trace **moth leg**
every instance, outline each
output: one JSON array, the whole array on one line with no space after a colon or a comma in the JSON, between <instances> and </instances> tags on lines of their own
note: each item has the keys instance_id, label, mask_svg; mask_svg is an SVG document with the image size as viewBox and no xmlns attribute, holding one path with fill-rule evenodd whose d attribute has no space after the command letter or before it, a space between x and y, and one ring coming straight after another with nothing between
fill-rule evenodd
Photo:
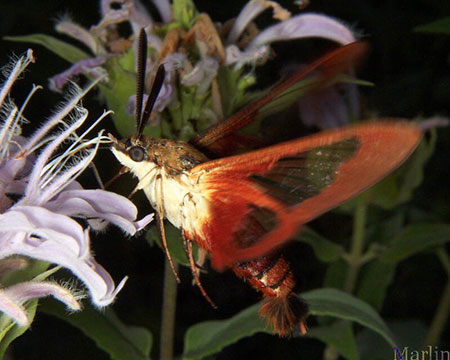
<instances>
[{"instance_id":1,"label":"moth leg","mask_svg":"<svg viewBox=\"0 0 450 360\"><path fill-rule=\"evenodd\" d=\"M192 198L192 197L191 193L186 193L184 197L182 202L182 206L180 208L180 213L182 221L182 227L180 228L185 228L185 222L187 217L186 210L187 202L191 201L192 203L193 201L194 206L196 205ZM200 247L198 249L195 271L199 274L199 271L204 269L203 265L204 265L206 259L207 251ZM183 238L183 243L185 252L188 253L188 250L187 245L184 233L182 234Z\"/></svg>"},{"instance_id":2,"label":"moth leg","mask_svg":"<svg viewBox=\"0 0 450 360\"><path fill-rule=\"evenodd\" d=\"M164 224L164 208L163 185L163 179L161 174L156 174L156 180L155 189L157 193L156 200L157 201L156 208L156 218L157 226L161 243L165 252L171 268L176 279L179 284L181 282L168 248ZM145 176L144 178L148 176L152 171L151 169ZM140 181L137 187L143 182Z\"/></svg>"},{"instance_id":3,"label":"moth leg","mask_svg":"<svg viewBox=\"0 0 450 360\"><path fill-rule=\"evenodd\" d=\"M183 245L185 246L186 252L188 257L191 270L194 280L196 284L199 288L201 293L204 297L211 305L214 309L215 309L219 308L217 306L207 294L202 285L200 280L198 271L193 254L192 247L192 242L188 239L185 236L183 231L182 230Z\"/></svg>"},{"instance_id":4,"label":"moth leg","mask_svg":"<svg viewBox=\"0 0 450 360\"><path fill-rule=\"evenodd\" d=\"M207 251L202 248L199 247L198 250L197 255L197 259L196 263L197 267L201 270L204 270L204 266L206 259Z\"/></svg>"},{"instance_id":5,"label":"moth leg","mask_svg":"<svg viewBox=\"0 0 450 360\"><path fill-rule=\"evenodd\" d=\"M170 266L177 281L179 283L181 282L179 276L177 272L172 258L169 251L166 237L164 223L162 215L161 216L158 210L156 213L156 221L159 235L163 249L166 255L169 262Z\"/></svg>"},{"instance_id":6,"label":"moth leg","mask_svg":"<svg viewBox=\"0 0 450 360\"><path fill-rule=\"evenodd\" d=\"M128 199L131 199L137 191L143 189L150 184L153 177L150 178L150 176L156 169L157 168L153 168L147 172L141 179L135 187L128 197ZM160 191L161 195L162 193L162 189ZM162 183L161 182L161 186L162 188Z\"/></svg>"}]
</instances>

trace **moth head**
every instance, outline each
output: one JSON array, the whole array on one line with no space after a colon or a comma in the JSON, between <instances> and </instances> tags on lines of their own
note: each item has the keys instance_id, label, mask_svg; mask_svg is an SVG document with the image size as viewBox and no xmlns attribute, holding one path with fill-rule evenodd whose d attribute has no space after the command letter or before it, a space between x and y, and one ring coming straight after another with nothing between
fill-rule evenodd
<instances>
[{"instance_id":1,"label":"moth head","mask_svg":"<svg viewBox=\"0 0 450 360\"><path fill-rule=\"evenodd\" d=\"M131 165L143 162L148 160L148 154L147 147L139 137L135 135L133 135L122 140L119 140L110 134L108 135L112 142L112 152L121 163L126 166L131 168Z\"/></svg>"}]
</instances>

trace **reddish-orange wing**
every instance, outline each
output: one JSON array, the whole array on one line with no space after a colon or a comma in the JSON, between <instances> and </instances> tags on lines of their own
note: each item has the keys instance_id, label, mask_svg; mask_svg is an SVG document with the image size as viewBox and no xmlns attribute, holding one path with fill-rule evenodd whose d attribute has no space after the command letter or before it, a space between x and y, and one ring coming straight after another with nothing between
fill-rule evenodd
<instances>
[{"instance_id":1,"label":"reddish-orange wing","mask_svg":"<svg viewBox=\"0 0 450 360\"><path fill-rule=\"evenodd\" d=\"M403 122L397 122L384 120L326 132L273 146L241 155L210 161L197 166L191 170L192 174L201 174L198 185L211 199L210 216L203 229L210 247L212 263L215 268L222 269L234 263L258 257L272 250L287 240L299 229L299 225L305 223L355 196L378 181L400 165L416 147L421 137L421 130L416 126Z\"/></svg>"},{"instance_id":2,"label":"reddish-orange wing","mask_svg":"<svg viewBox=\"0 0 450 360\"><path fill-rule=\"evenodd\" d=\"M299 71L273 87L267 94L239 111L232 116L217 124L207 129L191 141L194 146L199 149L214 157L232 154L244 147L241 142L249 140L236 133L239 130L254 121L257 116L264 115L264 107L269 107L273 105L275 101L282 99L285 107L290 103L287 99L301 80L314 72L318 79L311 87L310 91L318 89L332 81L338 74L347 72L360 62L363 56L367 54L369 46L364 42L355 42L339 48L320 58L307 67ZM269 112L273 110L266 109Z\"/></svg>"}]
</instances>

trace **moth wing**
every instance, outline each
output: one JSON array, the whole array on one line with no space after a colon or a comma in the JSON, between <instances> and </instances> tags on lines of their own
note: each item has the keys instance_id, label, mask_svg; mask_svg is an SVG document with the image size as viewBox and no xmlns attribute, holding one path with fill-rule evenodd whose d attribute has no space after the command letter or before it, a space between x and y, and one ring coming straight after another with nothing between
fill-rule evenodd
<instances>
[{"instance_id":1,"label":"moth wing","mask_svg":"<svg viewBox=\"0 0 450 360\"><path fill-rule=\"evenodd\" d=\"M307 67L298 71L283 81L276 85L265 95L256 101L243 108L232 116L217 124L207 129L191 141L194 146L199 149L210 155L219 155L228 154L236 148L240 148L239 140L234 133L254 121L256 117L262 115L266 112L269 114L276 112L273 108L280 108L285 109L288 104L292 104L298 97L291 95L296 92L295 87L301 80L315 72L319 75L318 81L309 86L316 89L328 83L339 73L346 72L359 62L364 55L368 52L368 44L365 42L355 42L339 48L320 58Z\"/></svg>"},{"instance_id":2,"label":"moth wing","mask_svg":"<svg viewBox=\"0 0 450 360\"><path fill-rule=\"evenodd\" d=\"M198 177L198 185L210 201L210 214L207 221L203 224L203 231L211 249L211 261L215 268L222 269L234 263L262 256L286 241L298 230L300 225L354 197L396 169L412 152L420 141L422 133L418 127L404 122L383 121L363 124L357 126L328 131L244 154L211 161L199 165L190 170L192 176Z\"/></svg>"}]
</instances>

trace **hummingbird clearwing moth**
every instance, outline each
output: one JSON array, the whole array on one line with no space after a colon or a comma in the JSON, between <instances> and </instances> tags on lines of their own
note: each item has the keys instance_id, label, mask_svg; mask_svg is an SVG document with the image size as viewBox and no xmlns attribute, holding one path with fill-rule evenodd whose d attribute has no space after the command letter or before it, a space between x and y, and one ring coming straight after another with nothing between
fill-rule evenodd
<instances>
[{"instance_id":1,"label":"hummingbird clearwing moth","mask_svg":"<svg viewBox=\"0 0 450 360\"><path fill-rule=\"evenodd\" d=\"M288 90L306 76L317 70L323 75L324 82L343 71L366 51L367 44L358 42L337 49L277 85L265 96L229 118L205 131L190 142L146 137L142 133L164 79L164 66L160 66L142 116L142 87L145 70L145 56L140 55L136 106L137 134L120 141L111 136L114 156L140 180L135 190L143 190L156 212L163 245L171 262L166 243L163 220L167 219L180 230L195 281L208 301L213 304L201 285L197 268L192 252L192 242L210 254L212 266L219 271L229 268L261 292L266 300L260 312L280 336L290 335L296 326L302 334L306 332L307 305L293 293L295 278L286 259L275 251L301 229L301 225L354 197L390 173L405 161L419 143L423 132L418 127L401 120L385 119L328 131L238 155L222 157L234 144L236 131L253 121L263 107ZM142 30L139 49L146 49L145 34ZM206 154L214 154L212 161Z\"/></svg>"}]
</instances>

